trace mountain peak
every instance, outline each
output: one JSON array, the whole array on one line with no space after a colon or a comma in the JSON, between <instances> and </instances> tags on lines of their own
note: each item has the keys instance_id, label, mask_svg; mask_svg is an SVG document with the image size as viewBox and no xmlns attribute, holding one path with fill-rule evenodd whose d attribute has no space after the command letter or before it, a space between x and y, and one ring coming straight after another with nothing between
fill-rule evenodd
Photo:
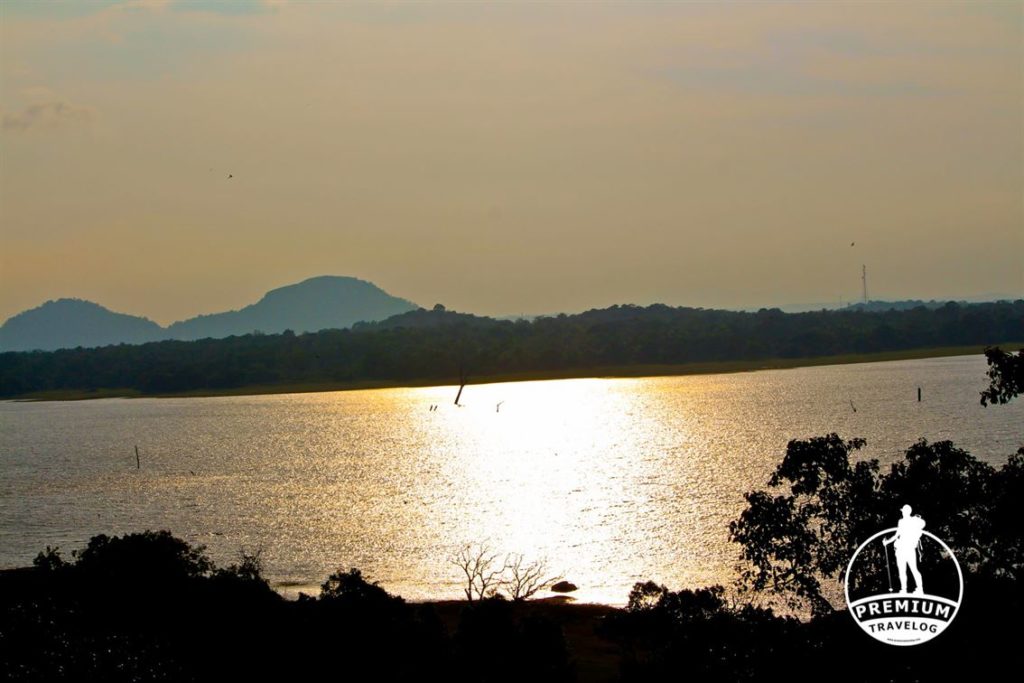
<instances>
[{"instance_id":1,"label":"mountain peak","mask_svg":"<svg viewBox=\"0 0 1024 683\"><path fill-rule=\"evenodd\" d=\"M0 350L6 351L21 350L53 350L61 348L90 347L124 343L139 344L161 338L162 327L147 318L114 312L94 302L76 298L59 298L13 316L0 327Z\"/></svg>"},{"instance_id":2,"label":"mountain peak","mask_svg":"<svg viewBox=\"0 0 1024 683\"><path fill-rule=\"evenodd\" d=\"M24 312L15 317L22 316L36 311L45 310L73 310L103 312L113 313L113 311L97 303L84 299L69 297L65 297L47 301L39 306Z\"/></svg>"},{"instance_id":3,"label":"mountain peak","mask_svg":"<svg viewBox=\"0 0 1024 683\"><path fill-rule=\"evenodd\" d=\"M275 333L290 329L296 333L311 332L333 328L346 328L358 322L382 320L393 315L415 309L416 305L406 300L391 296L372 283L352 277L338 276L319 276L269 291L256 303L238 310L201 316L173 324L167 329L172 338L185 340L246 334L256 331Z\"/></svg>"},{"instance_id":4,"label":"mountain peak","mask_svg":"<svg viewBox=\"0 0 1024 683\"><path fill-rule=\"evenodd\" d=\"M282 286L268 291L260 301L260 303L280 297L327 295L349 292L355 293L364 292L383 292L379 288L369 282L354 277L325 275L309 278L298 283Z\"/></svg>"},{"instance_id":5,"label":"mountain peak","mask_svg":"<svg viewBox=\"0 0 1024 683\"><path fill-rule=\"evenodd\" d=\"M257 303L233 311L202 315L163 328L147 318L117 313L93 302L72 298L53 300L12 317L0 327L0 351L46 350L127 343L136 344L163 339L190 340L211 337L217 338L254 332L277 333L290 329L297 333L349 327L358 322L382 320L396 314L417 309L416 305L406 300L391 296L370 282L353 277L325 275L270 290Z\"/></svg>"}]
</instances>

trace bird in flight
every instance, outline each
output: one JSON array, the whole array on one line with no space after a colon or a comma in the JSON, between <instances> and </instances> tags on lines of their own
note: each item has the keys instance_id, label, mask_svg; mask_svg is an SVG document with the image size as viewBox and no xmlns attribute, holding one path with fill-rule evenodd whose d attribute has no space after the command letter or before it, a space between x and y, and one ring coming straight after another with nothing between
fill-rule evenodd
<instances>
[{"instance_id":1,"label":"bird in flight","mask_svg":"<svg viewBox=\"0 0 1024 683\"><path fill-rule=\"evenodd\" d=\"M227 178L230 179L234 178L233 177L232 173L231 175L230 173Z\"/></svg>"},{"instance_id":2,"label":"bird in flight","mask_svg":"<svg viewBox=\"0 0 1024 683\"><path fill-rule=\"evenodd\" d=\"M850 246L853 247L855 244L855 242L851 242Z\"/></svg>"}]
</instances>

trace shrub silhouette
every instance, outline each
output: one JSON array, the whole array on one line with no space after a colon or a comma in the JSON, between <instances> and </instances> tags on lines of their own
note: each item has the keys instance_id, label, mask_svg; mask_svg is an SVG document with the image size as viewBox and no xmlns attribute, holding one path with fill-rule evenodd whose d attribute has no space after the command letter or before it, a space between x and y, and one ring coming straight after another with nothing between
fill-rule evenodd
<instances>
[{"instance_id":1,"label":"shrub silhouette","mask_svg":"<svg viewBox=\"0 0 1024 683\"><path fill-rule=\"evenodd\" d=\"M461 671L462 680L503 682L536 679L547 681L572 680L573 671L563 633L560 627L545 616L529 610L519 610L525 603L496 596L469 601L463 607L454 638L454 652Z\"/></svg>"},{"instance_id":2,"label":"shrub silhouette","mask_svg":"<svg viewBox=\"0 0 1024 683\"><path fill-rule=\"evenodd\" d=\"M142 680L215 681L244 679L311 680L340 669L343 676L367 672L379 680L415 680L442 677L462 681L509 680L509 670L521 678L564 680L572 673L560 627L541 618L476 614L466 622L507 634L511 640L495 641L492 631L462 628L460 639L476 638L474 648L456 648L431 605L410 605L366 579L358 569L334 572L324 583L319 597L287 602L271 589L263 577L259 552L243 554L239 562L218 569L201 547L194 547L164 531L148 531L119 537L96 536L67 562L55 547L40 553L31 569L0 572L0 642L5 649L0 661L0 679L56 681L138 681ZM504 619L510 630L499 630Z\"/></svg>"},{"instance_id":3,"label":"shrub silhouette","mask_svg":"<svg viewBox=\"0 0 1024 683\"><path fill-rule=\"evenodd\" d=\"M193 547L184 541L175 537L168 531L145 531L114 538L103 535L94 536L83 551L77 553L76 570L94 580L132 585L142 582L154 582L161 585L186 581L209 576L215 567L206 555L204 546Z\"/></svg>"},{"instance_id":4,"label":"shrub silhouette","mask_svg":"<svg viewBox=\"0 0 1024 683\"><path fill-rule=\"evenodd\" d=\"M623 675L624 680L678 680L685 675L686 680L747 680L778 670L778 662L789 656L798 661L800 648L806 644L798 635L800 624L795 619L779 617L768 610L745 605L741 607L730 606L725 599L725 589L720 586L674 592L661 585L649 581L635 584L630 594L627 608L609 617L601 627L602 634L621 644L624 650Z\"/></svg>"},{"instance_id":5,"label":"shrub silhouette","mask_svg":"<svg viewBox=\"0 0 1024 683\"><path fill-rule=\"evenodd\" d=\"M363 607L378 607L394 603L400 603L404 602L401 598L392 596L379 586L377 582L370 583L363 578L360 570L353 568L347 572L339 571L331 575L321 587L320 600L335 601Z\"/></svg>"}]
</instances>

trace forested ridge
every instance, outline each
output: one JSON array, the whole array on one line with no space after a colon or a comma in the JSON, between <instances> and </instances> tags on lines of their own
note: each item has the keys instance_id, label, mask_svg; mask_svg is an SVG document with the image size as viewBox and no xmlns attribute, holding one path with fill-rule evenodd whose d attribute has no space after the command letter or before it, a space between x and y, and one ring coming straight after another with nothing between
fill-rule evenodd
<instances>
[{"instance_id":1,"label":"forested ridge","mask_svg":"<svg viewBox=\"0 0 1024 683\"><path fill-rule=\"evenodd\" d=\"M1024 340L1024 300L964 305L951 302L941 307L871 312L853 309L787 314L777 309L743 312L706 309L623 305L576 314L515 321L500 320L449 311L440 306L403 313L377 323L360 323L350 329L301 334L254 334L186 342L172 341L43 352L0 353L0 397L15 397L36 392L126 389L148 394L227 389L258 385L376 381L457 381L461 376L476 377L595 368L814 357L960 345L985 345Z\"/></svg>"}]
</instances>

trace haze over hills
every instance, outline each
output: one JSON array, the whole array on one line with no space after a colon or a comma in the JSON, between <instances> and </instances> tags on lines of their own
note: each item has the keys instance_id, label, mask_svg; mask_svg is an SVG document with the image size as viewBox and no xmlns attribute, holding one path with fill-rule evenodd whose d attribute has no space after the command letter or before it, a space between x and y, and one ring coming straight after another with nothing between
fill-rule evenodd
<instances>
[{"instance_id":1,"label":"haze over hills","mask_svg":"<svg viewBox=\"0 0 1024 683\"><path fill-rule=\"evenodd\" d=\"M13 316L0 326L0 351L58 350L63 348L94 347L123 343L134 344L165 340L187 341L249 334L255 331L272 334L290 330L296 333L348 328L360 323L372 324L375 329L433 326L441 319L448 321L450 317L431 315L410 301L392 296L372 283L357 278L340 276L320 276L270 291L257 302L237 310L197 316L163 327L148 318L115 312L93 302L70 298L55 300ZM948 301L875 301L847 304L846 310L878 311L940 308ZM460 320L472 322L532 319L559 315L555 314L493 318L457 313ZM782 307L785 312L800 312L836 308L820 304Z\"/></svg>"},{"instance_id":2,"label":"haze over hills","mask_svg":"<svg viewBox=\"0 0 1024 683\"><path fill-rule=\"evenodd\" d=\"M357 322L382 320L418 308L412 302L392 296L371 283L356 278L339 276L321 276L270 291L258 302L238 310L199 316L175 323L165 328L147 318L114 312L98 304L78 299L59 299L13 316L0 327L0 351L53 350L63 348L92 347L123 343L136 344L168 339L189 340L247 334L252 332L279 333L289 329L297 333L349 327Z\"/></svg>"},{"instance_id":3,"label":"haze over hills","mask_svg":"<svg viewBox=\"0 0 1024 683\"><path fill-rule=\"evenodd\" d=\"M25 311L10 318L0 328L0 351L55 350L60 348L95 347L121 343L138 344L167 338L165 331L161 326L147 318L115 312L95 303L79 299L64 298L47 302L38 307Z\"/></svg>"},{"instance_id":4,"label":"haze over hills","mask_svg":"<svg viewBox=\"0 0 1024 683\"><path fill-rule=\"evenodd\" d=\"M259 302L235 311L199 316L172 324L167 329L170 339L191 340L211 337L218 338L249 333L257 330L267 333L275 333L290 329L297 333L349 327L357 322L382 320L391 316L417 309L417 304L390 295L373 284L356 278L333 276L321 276L269 291Z\"/></svg>"}]
</instances>

